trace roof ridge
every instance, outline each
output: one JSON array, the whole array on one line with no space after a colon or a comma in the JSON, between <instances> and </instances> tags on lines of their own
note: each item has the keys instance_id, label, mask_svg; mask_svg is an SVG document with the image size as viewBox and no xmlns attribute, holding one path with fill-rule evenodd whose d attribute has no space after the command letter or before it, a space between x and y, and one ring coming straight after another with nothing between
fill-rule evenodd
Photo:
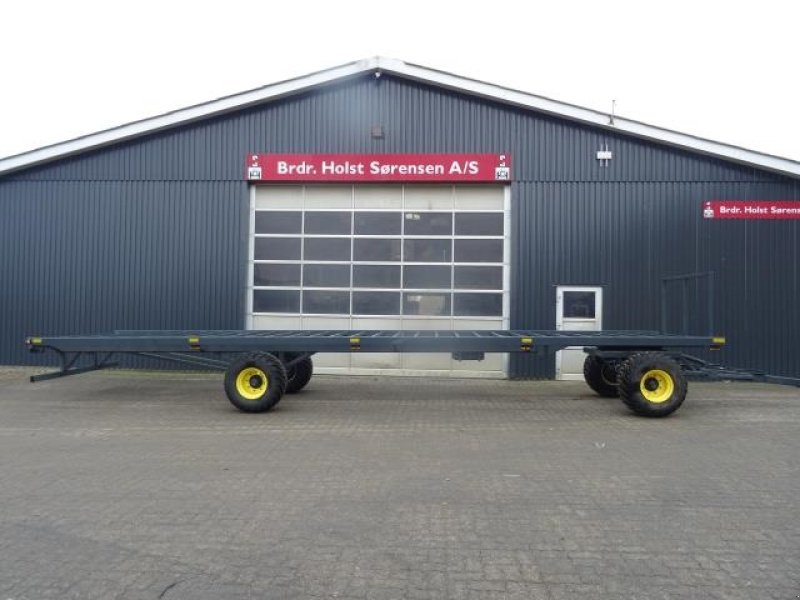
<instances>
[{"instance_id":1,"label":"roof ridge","mask_svg":"<svg viewBox=\"0 0 800 600\"><path fill-rule=\"evenodd\" d=\"M539 112L625 134L787 175L800 177L800 162L785 158L652 125L616 115L611 123L607 113L518 90L387 57L374 56L292 78L280 81L194 105L117 126L0 159L0 176L138 137L296 94L306 90L373 71L378 75L385 72L428 84Z\"/></svg>"}]
</instances>

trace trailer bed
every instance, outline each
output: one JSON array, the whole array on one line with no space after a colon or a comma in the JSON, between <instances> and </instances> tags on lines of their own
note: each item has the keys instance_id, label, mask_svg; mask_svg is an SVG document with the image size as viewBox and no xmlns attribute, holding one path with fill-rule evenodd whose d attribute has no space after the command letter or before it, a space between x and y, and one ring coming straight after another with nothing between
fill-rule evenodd
<instances>
[{"instance_id":1,"label":"trailer bed","mask_svg":"<svg viewBox=\"0 0 800 600\"><path fill-rule=\"evenodd\" d=\"M586 346L612 349L718 348L726 342L722 337L661 334L654 331L596 331L512 330L219 330L119 330L112 333L81 336L33 337L28 339L29 347L49 348L61 352L114 352L127 353L150 352L243 352L247 351L292 352L482 352L492 353L553 351L572 346Z\"/></svg>"},{"instance_id":2,"label":"trailer bed","mask_svg":"<svg viewBox=\"0 0 800 600\"><path fill-rule=\"evenodd\" d=\"M310 381L313 371L312 356L317 353L446 352L458 360L482 360L486 353L514 353L545 354L569 347L584 347L588 354L584 366L584 376L590 387L600 395L618 396L638 415L657 417L669 415L682 404L686 394L685 362L679 362L684 350L704 348L717 349L726 343L723 337L664 334L652 331L460 330L120 330L106 334L26 338L31 352L54 351L61 359L59 371L32 376L32 382L89 372L116 366L112 358L121 353L176 362L180 364L225 371L224 387L229 400L244 412L264 412L274 407L285 393L298 392Z\"/></svg>"}]
</instances>

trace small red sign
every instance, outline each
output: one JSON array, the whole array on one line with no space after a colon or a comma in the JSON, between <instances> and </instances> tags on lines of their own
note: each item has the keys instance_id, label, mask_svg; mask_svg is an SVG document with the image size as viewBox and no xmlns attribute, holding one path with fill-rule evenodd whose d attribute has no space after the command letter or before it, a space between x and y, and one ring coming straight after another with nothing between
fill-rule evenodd
<instances>
[{"instance_id":1,"label":"small red sign","mask_svg":"<svg viewBox=\"0 0 800 600\"><path fill-rule=\"evenodd\" d=\"M293 181L298 182L314 181L335 182L506 182L511 180L511 157L507 154L254 154L247 155L246 166L246 179L255 182Z\"/></svg>"},{"instance_id":2,"label":"small red sign","mask_svg":"<svg viewBox=\"0 0 800 600\"><path fill-rule=\"evenodd\" d=\"M703 202L703 217L707 219L800 219L800 201L743 201L716 200Z\"/></svg>"}]
</instances>

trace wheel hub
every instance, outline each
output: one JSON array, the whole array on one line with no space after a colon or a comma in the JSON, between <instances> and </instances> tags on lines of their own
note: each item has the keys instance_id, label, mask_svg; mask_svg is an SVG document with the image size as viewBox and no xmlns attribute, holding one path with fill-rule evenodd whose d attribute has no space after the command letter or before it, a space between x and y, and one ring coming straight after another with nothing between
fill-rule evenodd
<instances>
[{"instance_id":1,"label":"wheel hub","mask_svg":"<svg viewBox=\"0 0 800 600\"><path fill-rule=\"evenodd\" d=\"M246 400L259 400L267 392L268 384L268 378L266 373L260 368L253 366L248 366L240 371L237 376L235 383L238 394Z\"/></svg>"},{"instance_id":2,"label":"wheel hub","mask_svg":"<svg viewBox=\"0 0 800 600\"><path fill-rule=\"evenodd\" d=\"M651 369L642 375L639 386L641 394L648 402L655 404L660 404L668 401L672 397L675 390L675 383L671 374L665 370L659 369Z\"/></svg>"}]
</instances>

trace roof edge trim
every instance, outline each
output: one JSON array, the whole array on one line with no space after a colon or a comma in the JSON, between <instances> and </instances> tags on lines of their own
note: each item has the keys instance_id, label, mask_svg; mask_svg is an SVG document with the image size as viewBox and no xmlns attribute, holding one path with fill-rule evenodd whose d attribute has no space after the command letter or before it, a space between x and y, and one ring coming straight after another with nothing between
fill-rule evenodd
<instances>
[{"instance_id":1,"label":"roof edge trim","mask_svg":"<svg viewBox=\"0 0 800 600\"><path fill-rule=\"evenodd\" d=\"M591 125L615 132L622 133L787 175L800 176L800 162L674 131L617 116L609 123L609 114L544 97L468 78L390 58L372 57L185 108L16 155L0 160L0 176L16 171L162 130L287 96L329 83L373 71L382 71L437 86Z\"/></svg>"}]
</instances>

